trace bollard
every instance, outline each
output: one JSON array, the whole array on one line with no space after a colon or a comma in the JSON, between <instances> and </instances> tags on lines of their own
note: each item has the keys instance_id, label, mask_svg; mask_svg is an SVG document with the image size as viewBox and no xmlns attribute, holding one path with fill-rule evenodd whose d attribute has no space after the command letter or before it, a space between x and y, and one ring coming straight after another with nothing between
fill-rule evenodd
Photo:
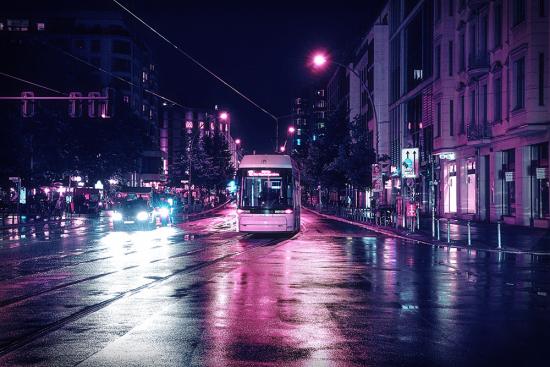
<instances>
[{"instance_id":1,"label":"bollard","mask_svg":"<svg viewBox=\"0 0 550 367\"><path fill-rule=\"evenodd\" d=\"M416 214L417 230L421 229L420 228L420 219L419 212L420 212L419 208L416 208Z\"/></svg>"},{"instance_id":2,"label":"bollard","mask_svg":"<svg viewBox=\"0 0 550 367\"><path fill-rule=\"evenodd\" d=\"M471 246L471 225L469 220L467 223L467 227L468 245Z\"/></svg>"},{"instance_id":3,"label":"bollard","mask_svg":"<svg viewBox=\"0 0 550 367\"><path fill-rule=\"evenodd\" d=\"M501 246L501 223L499 220L497 223L497 239L498 247L500 250Z\"/></svg>"},{"instance_id":4,"label":"bollard","mask_svg":"<svg viewBox=\"0 0 550 367\"><path fill-rule=\"evenodd\" d=\"M435 207L432 207L432 238L436 237L435 236Z\"/></svg>"},{"instance_id":5,"label":"bollard","mask_svg":"<svg viewBox=\"0 0 550 367\"><path fill-rule=\"evenodd\" d=\"M384 226L387 226L387 218L388 217L384 216Z\"/></svg>"},{"instance_id":6,"label":"bollard","mask_svg":"<svg viewBox=\"0 0 550 367\"><path fill-rule=\"evenodd\" d=\"M440 220L438 217L437 222L437 239L439 242L440 238Z\"/></svg>"},{"instance_id":7,"label":"bollard","mask_svg":"<svg viewBox=\"0 0 550 367\"><path fill-rule=\"evenodd\" d=\"M450 221L448 218L447 223L447 243L450 243Z\"/></svg>"}]
</instances>

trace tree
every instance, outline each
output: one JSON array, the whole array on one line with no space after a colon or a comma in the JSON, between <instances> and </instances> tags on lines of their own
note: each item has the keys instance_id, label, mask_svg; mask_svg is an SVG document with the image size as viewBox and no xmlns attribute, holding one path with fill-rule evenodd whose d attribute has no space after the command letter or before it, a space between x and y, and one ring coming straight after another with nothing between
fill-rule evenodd
<instances>
[{"instance_id":1,"label":"tree","mask_svg":"<svg viewBox=\"0 0 550 367\"><path fill-rule=\"evenodd\" d=\"M235 169L231 162L231 153L229 149L228 143L224 136L219 132L215 132L212 136L205 138L205 148L206 152L209 157L212 164L212 174L210 178L210 187L220 190L224 189L235 174Z\"/></svg>"}]
</instances>

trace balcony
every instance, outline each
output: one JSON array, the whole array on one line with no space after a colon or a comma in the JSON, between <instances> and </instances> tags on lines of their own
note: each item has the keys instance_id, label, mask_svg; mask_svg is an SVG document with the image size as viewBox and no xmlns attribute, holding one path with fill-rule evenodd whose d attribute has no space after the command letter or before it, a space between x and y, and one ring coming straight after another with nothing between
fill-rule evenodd
<instances>
[{"instance_id":1,"label":"balcony","mask_svg":"<svg viewBox=\"0 0 550 367\"><path fill-rule=\"evenodd\" d=\"M489 57L488 53L484 52L484 53L473 54L469 54L468 61L468 73L470 77L478 77L489 72L490 66Z\"/></svg>"},{"instance_id":2,"label":"balcony","mask_svg":"<svg viewBox=\"0 0 550 367\"><path fill-rule=\"evenodd\" d=\"M481 146L490 143L491 137L491 128L487 122L484 123L476 124L475 123L468 125L467 133L468 145L477 146Z\"/></svg>"}]
</instances>

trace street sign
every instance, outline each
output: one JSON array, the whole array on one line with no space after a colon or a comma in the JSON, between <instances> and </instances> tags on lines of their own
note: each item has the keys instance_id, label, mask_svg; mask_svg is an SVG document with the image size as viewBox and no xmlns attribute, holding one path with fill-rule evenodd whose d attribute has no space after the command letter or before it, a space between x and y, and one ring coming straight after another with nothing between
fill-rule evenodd
<instances>
[{"instance_id":1,"label":"street sign","mask_svg":"<svg viewBox=\"0 0 550 367\"><path fill-rule=\"evenodd\" d=\"M20 182L21 180L21 178L19 177L9 177L9 180L15 182Z\"/></svg>"},{"instance_id":2,"label":"street sign","mask_svg":"<svg viewBox=\"0 0 550 367\"><path fill-rule=\"evenodd\" d=\"M405 148L407 149L402 149L401 158L402 178L418 178L419 162L419 148Z\"/></svg>"},{"instance_id":3,"label":"street sign","mask_svg":"<svg viewBox=\"0 0 550 367\"><path fill-rule=\"evenodd\" d=\"M514 172L512 171L508 171L510 172L505 172L505 182L513 182L514 180Z\"/></svg>"},{"instance_id":4,"label":"street sign","mask_svg":"<svg viewBox=\"0 0 550 367\"><path fill-rule=\"evenodd\" d=\"M26 204L26 189L25 187L21 187L20 189L19 202L21 204Z\"/></svg>"}]
</instances>

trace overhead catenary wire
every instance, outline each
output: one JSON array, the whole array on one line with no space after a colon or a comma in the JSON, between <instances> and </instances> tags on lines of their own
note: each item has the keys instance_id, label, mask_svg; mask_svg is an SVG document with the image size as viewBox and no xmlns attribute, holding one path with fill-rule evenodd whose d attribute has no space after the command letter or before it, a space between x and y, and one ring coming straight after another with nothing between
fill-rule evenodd
<instances>
[{"instance_id":1,"label":"overhead catenary wire","mask_svg":"<svg viewBox=\"0 0 550 367\"><path fill-rule=\"evenodd\" d=\"M109 71L93 64L79 57L64 50L47 43L42 43L71 58L88 66L96 70L104 73L115 79L116 79L136 88L142 88L142 86L136 84L131 81L124 78ZM143 87L143 91L173 105L180 107L184 109L190 109L191 107L186 106L170 98L164 96L147 88Z\"/></svg>"},{"instance_id":2,"label":"overhead catenary wire","mask_svg":"<svg viewBox=\"0 0 550 367\"><path fill-rule=\"evenodd\" d=\"M66 96L67 94L53 88L48 87L42 84L37 83L26 79L3 72L0 72L0 75L31 85L50 91L61 95Z\"/></svg>"},{"instance_id":3,"label":"overhead catenary wire","mask_svg":"<svg viewBox=\"0 0 550 367\"><path fill-rule=\"evenodd\" d=\"M116 4L129 14L162 39L195 64L219 81L234 92L244 99L269 116L273 119L277 121L277 117L255 102L250 98L227 82L222 78L208 68L195 58L155 29L117 0L112 0Z\"/></svg>"}]
</instances>

